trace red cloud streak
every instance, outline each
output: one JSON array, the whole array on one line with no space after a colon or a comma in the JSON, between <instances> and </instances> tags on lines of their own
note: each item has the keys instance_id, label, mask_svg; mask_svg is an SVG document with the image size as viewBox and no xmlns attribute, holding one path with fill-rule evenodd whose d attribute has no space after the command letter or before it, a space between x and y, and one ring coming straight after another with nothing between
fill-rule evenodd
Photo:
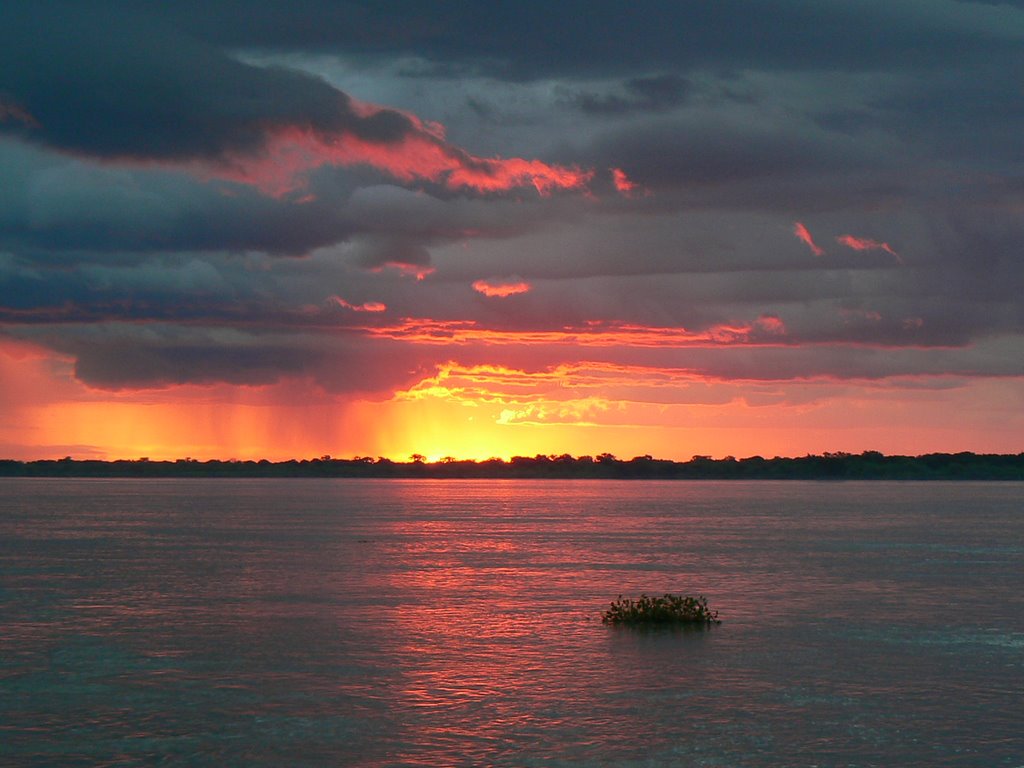
<instances>
[{"instance_id":1,"label":"red cloud streak","mask_svg":"<svg viewBox=\"0 0 1024 768\"><path fill-rule=\"evenodd\" d=\"M839 243L857 251L880 250L888 253L894 257L899 263L903 263L901 258L888 243L866 238L862 238L847 234L835 238Z\"/></svg>"},{"instance_id":2,"label":"red cloud streak","mask_svg":"<svg viewBox=\"0 0 1024 768\"><path fill-rule=\"evenodd\" d=\"M807 245L815 256L821 256L825 254L824 250L817 245L803 223L799 222L795 222L793 226L793 232L795 236Z\"/></svg>"},{"instance_id":3,"label":"red cloud streak","mask_svg":"<svg viewBox=\"0 0 1024 768\"><path fill-rule=\"evenodd\" d=\"M531 187L543 196L562 190L584 190L593 178L594 171L572 166L560 166L533 159L475 156L445 140L443 125L424 122L411 113L402 113L409 121L409 130L394 140L369 140L344 131L330 133L307 126L270 127L267 149L260 157L233 157L230 162L211 169L207 167L198 171L255 185L269 194L280 196L303 188L305 173L322 166L371 166L404 183L426 182L440 185L451 191L467 191L479 194L507 192ZM386 110L373 105L359 104L358 111L368 117Z\"/></svg>"}]
</instances>

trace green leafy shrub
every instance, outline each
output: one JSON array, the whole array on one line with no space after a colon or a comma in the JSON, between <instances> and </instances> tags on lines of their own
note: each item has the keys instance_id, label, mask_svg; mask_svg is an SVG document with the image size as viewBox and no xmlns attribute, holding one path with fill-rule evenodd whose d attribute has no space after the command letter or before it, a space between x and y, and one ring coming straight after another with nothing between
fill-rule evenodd
<instances>
[{"instance_id":1,"label":"green leafy shrub","mask_svg":"<svg viewBox=\"0 0 1024 768\"><path fill-rule=\"evenodd\" d=\"M719 624L718 612L709 610L706 598L702 595L697 597L666 594L661 597L652 597L642 594L639 599L635 600L619 596L602 615L602 623L611 624L640 625L682 623Z\"/></svg>"}]
</instances>

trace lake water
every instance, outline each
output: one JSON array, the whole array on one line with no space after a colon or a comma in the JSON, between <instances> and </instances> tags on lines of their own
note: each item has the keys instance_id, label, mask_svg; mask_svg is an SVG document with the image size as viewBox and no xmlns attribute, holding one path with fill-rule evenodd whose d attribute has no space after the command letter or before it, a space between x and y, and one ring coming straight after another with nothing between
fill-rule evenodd
<instances>
[{"instance_id":1,"label":"lake water","mask_svg":"<svg viewBox=\"0 0 1024 768\"><path fill-rule=\"evenodd\" d=\"M1024 484L732 482L257 480L35 480L0 480L0 765L16 766L1024 766ZM644 593L704 593L723 622L707 629L646 631L604 626L599 613L614 597Z\"/></svg>"}]
</instances>

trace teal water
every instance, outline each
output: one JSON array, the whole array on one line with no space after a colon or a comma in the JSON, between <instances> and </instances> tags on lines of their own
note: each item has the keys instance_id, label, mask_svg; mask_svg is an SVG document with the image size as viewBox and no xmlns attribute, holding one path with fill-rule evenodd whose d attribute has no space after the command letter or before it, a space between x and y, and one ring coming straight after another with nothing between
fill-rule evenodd
<instances>
[{"instance_id":1,"label":"teal water","mask_svg":"<svg viewBox=\"0 0 1024 768\"><path fill-rule=\"evenodd\" d=\"M2 480L0 484L0 766L1024 766L1024 484L735 482L256 480ZM598 616L610 599L643 591L703 593L724 623L701 631L641 631L603 626Z\"/></svg>"}]
</instances>

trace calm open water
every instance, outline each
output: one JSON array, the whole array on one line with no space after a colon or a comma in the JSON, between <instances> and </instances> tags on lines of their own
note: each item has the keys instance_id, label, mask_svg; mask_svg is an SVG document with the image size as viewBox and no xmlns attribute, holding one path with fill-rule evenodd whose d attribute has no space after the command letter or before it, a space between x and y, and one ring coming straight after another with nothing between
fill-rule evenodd
<instances>
[{"instance_id":1,"label":"calm open water","mask_svg":"<svg viewBox=\"0 0 1024 768\"><path fill-rule=\"evenodd\" d=\"M1024 484L731 482L255 480L2 480L0 484L0 765L11 766L990 766L1024 766ZM611 599L644 591L704 593L724 623L702 631L643 631L603 626L598 615Z\"/></svg>"}]
</instances>

